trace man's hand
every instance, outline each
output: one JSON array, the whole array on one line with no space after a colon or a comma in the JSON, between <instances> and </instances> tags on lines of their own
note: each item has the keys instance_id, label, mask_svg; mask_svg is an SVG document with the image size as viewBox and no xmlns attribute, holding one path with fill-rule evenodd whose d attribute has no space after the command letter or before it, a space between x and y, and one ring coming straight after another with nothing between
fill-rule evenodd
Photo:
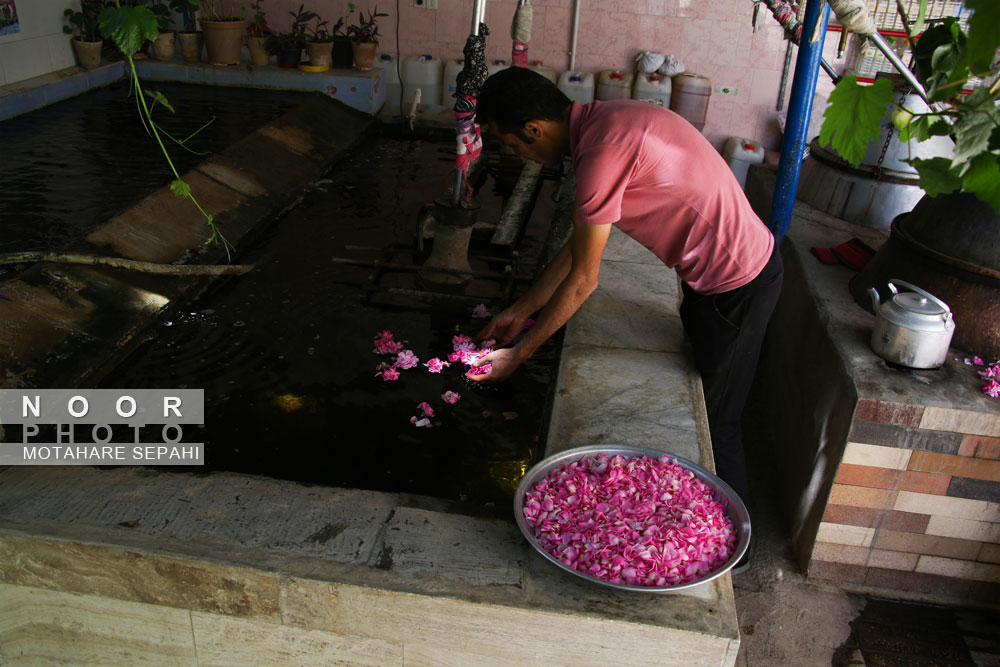
<instances>
[{"instance_id":1,"label":"man's hand","mask_svg":"<svg viewBox=\"0 0 1000 667\"><path fill-rule=\"evenodd\" d=\"M520 365L523 361L513 348L502 348L494 351L487 355L473 361L473 365L478 367L487 364L493 365L488 373L480 375L465 374L467 378L475 382L500 382L506 380Z\"/></svg>"},{"instance_id":2,"label":"man's hand","mask_svg":"<svg viewBox=\"0 0 1000 667\"><path fill-rule=\"evenodd\" d=\"M478 333L473 337L477 340L496 339L498 346L506 345L521 333L528 318L516 313L513 308L507 308L496 316Z\"/></svg>"}]
</instances>

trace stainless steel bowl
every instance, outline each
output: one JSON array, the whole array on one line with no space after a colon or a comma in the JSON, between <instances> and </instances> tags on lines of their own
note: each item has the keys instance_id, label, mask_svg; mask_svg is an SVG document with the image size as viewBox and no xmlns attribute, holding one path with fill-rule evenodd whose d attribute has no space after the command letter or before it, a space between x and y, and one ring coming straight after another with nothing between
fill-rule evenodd
<instances>
[{"instance_id":1,"label":"stainless steel bowl","mask_svg":"<svg viewBox=\"0 0 1000 667\"><path fill-rule=\"evenodd\" d=\"M732 568L742 557L748 548L751 530L749 514L743 502L730 486L714 474L697 464L667 452L647 448L619 445L594 445L567 450L542 460L528 471L519 484L513 500L515 518L520 529L528 541L540 554L560 568L584 579L605 586L621 590L652 593L674 593L700 585L719 577ZM737 535L737 543L734 552L723 566L699 579L687 583L661 587L618 584L605 581L567 566L548 553L538 542L531 527L527 525L523 512L524 496L554 469L596 454L611 456L620 455L626 458L636 458L644 455L657 460L665 454L683 468L690 471L713 491L717 500L725 504L727 516L732 522Z\"/></svg>"}]
</instances>

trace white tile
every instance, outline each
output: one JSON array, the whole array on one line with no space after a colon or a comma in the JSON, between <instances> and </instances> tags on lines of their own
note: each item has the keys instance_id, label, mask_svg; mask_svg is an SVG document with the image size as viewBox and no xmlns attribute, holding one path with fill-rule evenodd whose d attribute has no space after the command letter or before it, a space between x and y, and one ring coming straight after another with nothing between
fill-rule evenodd
<instances>
[{"instance_id":1,"label":"white tile","mask_svg":"<svg viewBox=\"0 0 1000 667\"><path fill-rule=\"evenodd\" d=\"M816 541L853 546L870 547L874 536L874 529L855 526L821 522L817 534Z\"/></svg>"},{"instance_id":2,"label":"white tile","mask_svg":"<svg viewBox=\"0 0 1000 667\"><path fill-rule=\"evenodd\" d=\"M894 505L894 510L924 514L951 517L975 521L994 522L1000 522L1000 503L937 495L900 491Z\"/></svg>"},{"instance_id":3,"label":"white tile","mask_svg":"<svg viewBox=\"0 0 1000 667\"><path fill-rule=\"evenodd\" d=\"M845 463L900 470L905 470L911 456L912 450L852 442L848 442L841 462Z\"/></svg>"},{"instance_id":4,"label":"white tile","mask_svg":"<svg viewBox=\"0 0 1000 667\"><path fill-rule=\"evenodd\" d=\"M72 67L76 65L76 60L72 42L68 35L62 34L48 36L47 40L49 51L50 62L53 71Z\"/></svg>"},{"instance_id":5,"label":"white tile","mask_svg":"<svg viewBox=\"0 0 1000 667\"><path fill-rule=\"evenodd\" d=\"M1000 543L1000 524L994 523L970 520L953 517L931 516L926 529L926 534L994 543Z\"/></svg>"},{"instance_id":6,"label":"white tile","mask_svg":"<svg viewBox=\"0 0 1000 667\"><path fill-rule=\"evenodd\" d=\"M919 426L920 428L994 437L1000 437L1000 415L982 412L928 406L924 409Z\"/></svg>"},{"instance_id":7,"label":"white tile","mask_svg":"<svg viewBox=\"0 0 1000 667\"><path fill-rule=\"evenodd\" d=\"M22 40L0 45L0 59L4 64L6 83L14 83L52 72L49 56L48 41L46 37L39 38Z\"/></svg>"},{"instance_id":8,"label":"white tile","mask_svg":"<svg viewBox=\"0 0 1000 667\"><path fill-rule=\"evenodd\" d=\"M916 568L916 572L920 573L937 575L977 581L1000 583L1000 565L989 564L927 555L921 555Z\"/></svg>"}]
</instances>

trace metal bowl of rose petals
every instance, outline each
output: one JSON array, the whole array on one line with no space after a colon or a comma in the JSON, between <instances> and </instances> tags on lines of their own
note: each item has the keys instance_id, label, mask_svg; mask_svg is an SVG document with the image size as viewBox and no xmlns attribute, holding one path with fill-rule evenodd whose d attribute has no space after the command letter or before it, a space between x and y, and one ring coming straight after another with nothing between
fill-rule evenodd
<instances>
[{"instance_id":1,"label":"metal bowl of rose petals","mask_svg":"<svg viewBox=\"0 0 1000 667\"><path fill-rule=\"evenodd\" d=\"M547 559L564 570L598 584L622 590L653 593L674 593L720 578L740 560L748 548L751 530L748 510L733 489L713 473L688 460L648 448L612 445L598 445L571 449L544 459L525 473L514 495L515 520L528 541Z\"/></svg>"}]
</instances>

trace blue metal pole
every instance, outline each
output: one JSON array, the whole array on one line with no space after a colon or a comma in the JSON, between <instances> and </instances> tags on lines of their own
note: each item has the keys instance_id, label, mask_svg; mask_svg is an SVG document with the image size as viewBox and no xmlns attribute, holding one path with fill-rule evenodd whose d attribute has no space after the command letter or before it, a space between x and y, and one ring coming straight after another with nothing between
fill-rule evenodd
<instances>
[{"instance_id":1,"label":"blue metal pole","mask_svg":"<svg viewBox=\"0 0 1000 667\"><path fill-rule=\"evenodd\" d=\"M779 163L769 222L772 233L780 240L788 231L792 216L804 151L809 140L808 131L830 8L826 0L807 0L803 28L792 86L786 124ZM811 40L812 34L816 34L816 41Z\"/></svg>"}]
</instances>

